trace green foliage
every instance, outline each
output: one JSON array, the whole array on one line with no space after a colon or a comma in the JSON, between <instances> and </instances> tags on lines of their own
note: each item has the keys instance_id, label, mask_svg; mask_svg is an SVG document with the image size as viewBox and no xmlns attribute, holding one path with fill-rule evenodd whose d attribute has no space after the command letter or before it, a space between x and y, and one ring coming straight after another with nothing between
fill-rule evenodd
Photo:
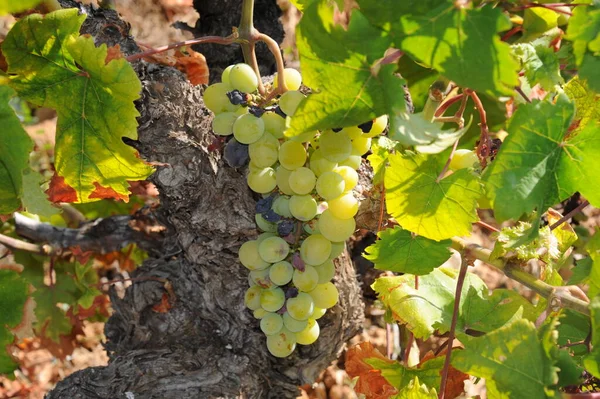
<instances>
[{"instance_id":1,"label":"green foliage","mask_svg":"<svg viewBox=\"0 0 600 399\"><path fill-rule=\"evenodd\" d=\"M575 114L575 122L578 126L572 132L577 132L584 128L591 122L592 124L597 123L600 118L600 105L598 92L596 93L590 90L585 80L581 80L576 76L567 83L564 87L564 91L575 104L576 113Z\"/></svg>"},{"instance_id":2,"label":"green foliage","mask_svg":"<svg viewBox=\"0 0 600 399\"><path fill-rule=\"evenodd\" d=\"M42 0L21 0L17 1L13 0L0 0L0 15L4 15L24 11L37 5Z\"/></svg>"},{"instance_id":3,"label":"green foliage","mask_svg":"<svg viewBox=\"0 0 600 399\"><path fill-rule=\"evenodd\" d=\"M26 169L23 174L23 192L24 192L22 200L25 210L30 213L38 215L42 217L49 218L59 213L58 209L51 205L41 187L41 184L43 180L43 176L38 172L36 172L31 169Z\"/></svg>"},{"instance_id":4,"label":"green foliage","mask_svg":"<svg viewBox=\"0 0 600 399\"><path fill-rule=\"evenodd\" d=\"M0 265L0 374L10 372L14 369L16 365L4 349L13 342L13 336L10 329L16 327L21 321L29 289L29 285L25 279L23 279L17 271L5 268Z\"/></svg>"},{"instance_id":5,"label":"green foliage","mask_svg":"<svg viewBox=\"0 0 600 399\"><path fill-rule=\"evenodd\" d=\"M542 45L535 46L528 43L515 45L513 48L515 54L520 61L530 85L540 84L540 86L546 90L552 90L554 86L563 84L564 80L560 74L560 63L557 55L552 49Z\"/></svg>"},{"instance_id":6,"label":"green foliage","mask_svg":"<svg viewBox=\"0 0 600 399\"><path fill-rule=\"evenodd\" d=\"M577 7L573 11L573 15L570 19L565 37L573 42L573 52L576 60L576 64L580 67L580 77L587 80L588 85L595 91L600 92L600 62L597 56L600 55L600 2L595 0L586 2L590 5Z\"/></svg>"},{"instance_id":7,"label":"green foliage","mask_svg":"<svg viewBox=\"0 0 600 399\"><path fill-rule=\"evenodd\" d=\"M592 300L590 305L591 317L591 324L592 338L591 343L594 349L584 359L584 366L589 372L597 378L600 378L600 295L596 295Z\"/></svg>"},{"instance_id":8,"label":"green foliage","mask_svg":"<svg viewBox=\"0 0 600 399\"><path fill-rule=\"evenodd\" d=\"M114 197L125 199L129 196L127 181L145 179L153 170L137 158L134 150L122 142L121 137L137 139L137 113L133 101L138 98L142 86L129 63L123 59L107 59L107 46L95 47L93 37L78 37L80 27L85 17L73 8L54 12L44 17L36 14L28 16L16 23L7 36L2 48L8 64L11 83L21 97L37 105L56 109L58 116L55 155L55 167L57 174L65 179L65 183L76 191L76 196L70 201L83 202L92 201L106 196L106 189L114 190Z\"/></svg>"},{"instance_id":9,"label":"green foliage","mask_svg":"<svg viewBox=\"0 0 600 399\"><path fill-rule=\"evenodd\" d=\"M13 96L14 92L11 88L0 84L0 123L2 126L2 134L0 134L0 214L4 214L12 212L18 209L21 205L21 200L23 193L23 173L28 164L29 158L29 154L33 149L33 142L21 126L20 122L9 104L9 100Z\"/></svg>"},{"instance_id":10,"label":"green foliage","mask_svg":"<svg viewBox=\"0 0 600 399\"><path fill-rule=\"evenodd\" d=\"M443 367L444 361L444 356L440 356L428 360L415 367L406 367L400 363L390 363L374 358L367 358L364 361L375 369L381 371L381 375L393 386L401 392L408 388L409 392L414 387L412 382L416 379L420 380L425 385L431 387L439 386L440 382L440 372Z\"/></svg>"},{"instance_id":11,"label":"green foliage","mask_svg":"<svg viewBox=\"0 0 600 399\"><path fill-rule=\"evenodd\" d=\"M451 244L450 240L445 240L438 242L419 236L414 236L410 231L404 230L397 225L395 228L381 231L378 235L380 239L374 244L365 249L366 254L365 258L372 261L377 269L409 274L420 275L427 274L450 258L451 252L447 249Z\"/></svg>"},{"instance_id":12,"label":"green foliage","mask_svg":"<svg viewBox=\"0 0 600 399\"><path fill-rule=\"evenodd\" d=\"M441 170L435 158L408 153L404 155L396 154L389 157L390 164L385 174L386 202L387 210L398 222L405 229L430 239L439 241L457 235L465 235L471 231L471 224L477 220L476 210L477 202L482 193L478 177L466 169L460 170L438 182L437 178Z\"/></svg>"},{"instance_id":13,"label":"green foliage","mask_svg":"<svg viewBox=\"0 0 600 399\"><path fill-rule=\"evenodd\" d=\"M394 397L394 399L435 399L439 397L435 389L429 389L426 384L420 384L419 378L417 377L413 380Z\"/></svg>"}]
</instances>

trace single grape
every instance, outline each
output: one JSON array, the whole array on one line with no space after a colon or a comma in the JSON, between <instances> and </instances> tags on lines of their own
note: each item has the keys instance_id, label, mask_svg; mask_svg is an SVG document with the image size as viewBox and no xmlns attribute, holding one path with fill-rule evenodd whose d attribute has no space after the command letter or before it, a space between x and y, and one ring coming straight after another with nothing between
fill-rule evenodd
<instances>
[{"instance_id":1,"label":"single grape","mask_svg":"<svg viewBox=\"0 0 600 399\"><path fill-rule=\"evenodd\" d=\"M259 308L255 310L254 309L253 314L254 318L258 319L262 319L268 312L261 308ZM313 317L316 319L317 319L317 317Z\"/></svg>"},{"instance_id":2,"label":"single grape","mask_svg":"<svg viewBox=\"0 0 600 399\"><path fill-rule=\"evenodd\" d=\"M261 308L260 300L260 296L263 289L258 285L254 285L248 289L245 293L244 301L246 306L251 310L256 310Z\"/></svg>"},{"instance_id":3,"label":"single grape","mask_svg":"<svg viewBox=\"0 0 600 399\"><path fill-rule=\"evenodd\" d=\"M358 176L357 172L353 169L347 166L339 166L333 170L334 172L339 174L344 179L345 183L345 190L346 192L351 190L357 185L358 181Z\"/></svg>"},{"instance_id":4,"label":"single grape","mask_svg":"<svg viewBox=\"0 0 600 399\"><path fill-rule=\"evenodd\" d=\"M315 234L308 237L301 243L300 254L304 262L310 265L317 265L321 264L327 260L331 253L331 241L330 241L320 234Z\"/></svg>"},{"instance_id":5,"label":"single grape","mask_svg":"<svg viewBox=\"0 0 600 399\"><path fill-rule=\"evenodd\" d=\"M335 271L335 266L332 260L328 258L328 260L321 264L314 267L317 272L318 276L318 284L324 284L332 280L335 275L336 269Z\"/></svg>"},{"instance_id":6,"label":"single grape","mask_svg":"<svg viewBox=\"0 0 600 399\"><path fill-rule=\"evenodd\" d=\"M265 133L259 140L249 145L249 155L252 161L256 166L265 168L273 165L278 159L278 152L280 145L278 140L269 133Z\"/></svg>"},{"instance_id":7,"label":"single grape","mask_svg":"<svg viewBox=\"0 0 600 399\"><path fill-rule=\"evenodd\" d=\"M235 105L244 105L244 106L248 105L249 96L245 93L242 92L238 90L233 90L229 92L228 91L227 96L231 103Z\"/></svg>"},{"instance_id":8,"label":"single grape","mask_svg":"<svg viewBox=\"0 0 600 399\"><path fill-rule=\"evenodd\" d=\"M327 210L320 215L318 224L320 233L330 241L335 242L345 241L353 235L356 227L355 221L353 218L347 219L341 219L336 217L330 210Z\"/></svg>"},{"instance_id":9,"label":"single grape","mask_svg":"<svg viewBox=\"0 0 600 399\"><path fill-rule=\"evenodd\" d=\"M285 294L283 290L278 287L268 289L264 289L261 293L261 299L260 297L261 307L265 310L271 312L275 312L279 310L284 305L285 301Z\"/></svg>"},{"instance_id":10,"label":"single grape","mask_svg":"<svg viewBox=\"0 0 600 399\"><path fill-rule=\"evenodd\" d=\"M367 138L362 136L356 138L352 140L352 147L358 151L358 152L361 156L365 154L370 150L371 144L371 138Z\"/></svg>"},{"instance_id":11,"label":"single grape","mask_svg":"<svg viewBox=\"0 0 600 399\"><path fill-rule=\"evenodd\" d=\"M290 316L289 312L285 312L283 315L283 322L285 327L292 332L296 333L301 331L305 329L308 324L308 320L297 320Z\"/></svg>"},{"instance_id":12,"label":"single grape","mask_svg":"<svg viewBox=\"0 0 600 399\"><path fill-rule=\"evenodd\" d=\"M289 245L286 241L279 237L269 237L261 242L258 247L258 251L261 258L267 262L271 263L275 263L281 261L286 258L289 252Z\"/></svg>"},{"instance_id":13,"label":"single grape","mask_svg":"<svg viewBox=\"0 0 600 399\"><path fill-rule=\"evenodd\" d=\"M355 170L359 169L362 162L362 158L357 149L353 147L352 150L351 154L347 159L342 162L339 163L339 166L347 166Z\"/></svg>"},{"instance_id":14,"label":"single grape","mask_svg":"<svg viewBox=\"0 0 600 399\"><path fill-rule=\"evenodd\" d=\"M319 136L320 148L323 157L332 162L341 162L348 158L351 154L352 148L352 141L344 131L336 133L330 130L326 130Z\"/></svg>"},{"instance_id":15,"label":"single grape","mask_svg":"<svg viewBox=\"0 0 600 399\"><path fill-rule=\"evenodd\" d=\"M259 243L255 240L244 242L240 248L238 254L239 259L242 264L243 265L250 270L261 270L266 269L269 265L269 263L264 261L260 256L258 250Z\"/></svg>"},{"instance_id":16,"label":"single grape","mask_svg":"<svg viewBox=\"0 0 600 399\"><path fill-rule=\"evenodd\" d=\"M264 135L264 123L262 119L250 114L245 114L238 117L234 123L233 128L233 134L237 141L244 144L250 144L259 140Z\"/></svg>"},{"instance_id":17,"label":"single grape","mask_svg":"<svg viewBox=\"0 0 600 399\"><path fill-rule=\"evenodd\" d=\"M344 241L340 242L332 242L332 248L330 256L330 259L334 259L338 257L338 256L342 254L346 247L346 245Z\"/></svg>"},{"instance_id":18,"label":"single grape","mask_svg":"<svg viewBox=\"0 0 600 399\"><path fill-rule=\"evenodd\" d=\"M269 268L261 270L254 270L249 273L251 279L254 284L261 287L265 289L270 288L274 286L273 282L269 279Z\"/></svg>"},{"instance_id":19,"label":"single grape","mask_svg":"<svg viewBox=\"0 0 600 399\"><path fill-rule=\"evenodd\" d=\"M314 310L313 314L311 317L312 319L317 320L321 318L326 313L326 309L322 308L315 307ZM260 310L262 310L261 308Z\"/></svg>"},{"instance_id":20,"label":"single grape","mask_svg":"<svg viewBox=\"0 0 600 399\"><path fill-rule=\"evenodd\" d=\"M273 203L272 207L273 211L285 218L291 218L292 216L291 211L290 213L289 205L290 197L282 195L276 198Z\"/></svg>"},{"instance_id":21,"label":"single grape","mask_svg":"<svg viewBox=\"0 0 600 399\"><path fill-rule=\"evenodd\" d=\"M222 83L216 83L207 87L203 94L203 98L205 106L211 111L216 114L227 112L232 112L237 110L240 106L232 104L227 96L227 92L231 90L231 87L229 85Z\"/></svg>"},{"instance_id":22,"label":"single grape","mask_svg":"<svg viewBox=\"0 0 600 399\"><path fill-rule=\"evenodd\" d=\"M280 236L284 237L292 233L295 225L293 221L289 219L284 219L277 224L277 232Z\"/></svg>"},{"instance_id":23,"label":"single grape","mask_svg":"<svg viewBox=\"0 0 600 399\"><path fill-rule=\"evenodd\" d=\"M266 221L262 215L260 214L255 214L255 221L259 229L265 232L270 232L274 233L277 232L277 224Z\"/></svg>"},{"instance_id":24,"label":"single grape","mask_svg":"<svg viewBox=\"0 0 600 399\"><path fill-rule=\"evenodd\" d=\"M247 183L250 188L254 191L258 193L268 193L274 190L276 186L276 179L275 172L272 168L268 167L257 171L250 172L247 177Z\"/></svg>"},{"instance_id":25,"label":"single grape","mask_svg":"<svg viewBox=\"0 0 600 399\"><path fill-rule=\"evenodd\" d=\"M262 233L257 237L256 241L259 245L264 239L271 237L275 237L278 236L274 233L268 232L264 232L266 233Z\"/></svg>"},{"instance_id":26,"label":"single grape","mask_svg":"<svg viewBox=\"0 0 600 399\"><path fill-rule=\"evenodd\" d=\"M230 85L229 76L231 69L235 66L233 65L229 65L228 67L223 70L221 77L221 82L224 83L228 85Z\"/></svg>"},{"instance_id":27,"label":"single grape","mask_svg":"<svg viewBox=\"0 0 600 399\"><path fill-rule=\"evenodd\" d=\"M279 161L282 166L291 171L303 166L305 164L307 156L306 151L304 147L301 143L293 141L287 141L281 145L279 152Z\"/></svg>"},{"instance_id":28,"label":"single grape","mask_svg":"<svg viewBox=\"0 0 600 399\"><path fill-rule=\"evenodd\" d=\"M286 128L285 123L285 119L279 115L273 112L265 112L261 117L264 123L265 127L265 131L271 134L274 138L280 139L284 137L284 132Z\"/></svg>"},{"instance_id":29,"label":"single grape","mask_svg":"<svg viewBox=\"0 0 600 399\"><path fill-rule=\"evenodd\" d=\"M288 356L292 354L295 349L296 345L296 338L295 334L284 327L279 333L272 335L267 336L267 347L269 351L272 355L276 357L283 358Z\"/></svg>"},{"instance_id":30,"label":"single grape","mask_svg":"<svg viewBox=\"0 0 600 399\"><path fill-rule=\"evenodd\" d=\"M374 120L370 130L367 132L363 134L363 137L371 138L381 134L384 131L387 126L388 122L388 116L386 115L382 115Z\"/></svg>"},{"instance_id":31,"label":"single grape","mask_svg":"<svg viewBox=\"0 0 600 399\"><path fill-rule=\"evenodd\" d=\"M275 198L271 195L265 197L258 200L255 207L255 212L257 213L261 213L261 214L271 209L273 203Z\"/></svg>"},{"instance_id":32,"label":"single grape","mask_svg":"<svg viewBox=\"0 0 600 399\"><path fill-rule=\"evenodd\" d=\"M308 195L293 195L290 199L289 205L290 211L295 218L302 221L307 221L313 219L317 214L317 202L312 196Z\"/></svg>"},{"instance_id":33,"label":"single grape","mask_svg":"<svg viewBox=\"0 0 600 399\"><path fill-rule=\"evenodd\" d=\"M314 310L314 301L312 297L308 293L301 292L297 296L293 298L289 298L286 303L286 308L288 312L294 319L299 320L307 320L312 314Z\"/></svg>"},{"instance_id":34,"label":"single grape","mask_svg":"<svg viewBox=\"0 0 600 399\"><path fill-rule=\"evenodd\" d=\"M318 225L318 220L314 219L311 220L303 224L303 228L306 233L310 235L312 235L319 234Z\"/></svg>"},{"instance_id":35,"label":"single grape","mask_svg":"<svg viewBox=\"0 0 600 399\"><path fill-rule=\"evenodd\" d=\"M328 201L328 208L334 216L340 219L347 219L352 218L356 215L359 206L358 201L351 192L348 192L334 199Z\"/></svg>"},{"instance_id":36,"label":"single grape","mask_svg":"<svg viewBox=\"0 0 600 399\"><path fill-rule=\"evenodd\" d=\"M305 345L309 345L315 342L318 338L320 333L320 329L319 325L316 320L312 319L308 319L308 324L306 328L302 331L296 334L296 339L298 344Z\"/></svg>"},{"instance_id":37,"label":"single grape","mask_svg":"<svg viewBox=\"0 0 600 399\"><path fill-rule=\"evenodd\" d=\"M272 265L269 269L269 277L272 282L277 285L281 286L285 285L291 281L294 273L294 269L290 262L285 261L281 261Z\"/></svg>"},{"instance_id":38,"label":"single grape","mask_svg":"<svg viewBox=\"0 0 600 399\"><path fill-rule=\"evenodd\" d=\"M224 158L230 167L236 168L244 166L248 162L249 158L249 154L248 145L242 144L238 142L235 138L231 138L225 146L224 151Z\"/></svg>"},{"instance_id":39,"label":"single grape","mask_svg":"<svg viewBox=\"0 0 600 399\"><path fill-rule=\"evenodd\" d=\"M288 183L290 187L296 194L303 195L307 194L311 192L315 186L316 178L314 173L308 168L304 167L301 167L294 170L290 175Z\"/></svg>"},{"instance_id":40,"label":"single grape","mask_svg":"<svg viewBox=\"0 0 600 399\"><path fill-rule=\"evenodd\" d=\"M314 305L320 308L329 309L337 304L339 295L338 291L334 284L330 282L323 284L319 284L315 289L308 293L313 300Z\"/></svg>"},{"instance_id":41,"label":"single grape","mask_svg":"<svg viewBox=\"0 0 600 399\"><path fill-rule=\"evenodd\" d=\"M227 136L233 134L233 125L235 121L238 117L234 112L222 112L224 113L217 114L214 118L212 122L212 129L215 134L223 136Z\"/></svg>"},{"instance_id":42,"label":"single grape","mask_svg":"<svg viewBox=\"0 0 600 399\"><path fill-rule=\"evenodd\" d=\"M277 333L283 329L284 323L282 316L276 313L268 313L260 320L260 327L265 335L272 335Z\"/></svg>"},{"instance_id":43,"label":"single grape","mask_svg":"<svg viewBox=\"0 0 600 399\"><path fill-rule=\"evenodd\" d=\"M284 68L283 74L284 80L288 90L295 91L299 89L301 85L302 79L301 74L296 69L290 68ZM278 87L278 75L279 74L275 73L273 83L273 87L276 88Z\"/></svg>"},{"instance_id":44,"label":"single grape","mask_svg":"<svg viewBox=\"0 0 600 399\"><path fill-rule=\"evenodd\" d=\"M287 195L291 195L295 194L289 185L289 178L292 171L289 170L280 165L276 170L276 182L278 187L281 192Z\"/></svg>"},{"instance_id":45,"label":"single grape","mask_svg":"<svg viewBox=\"0 0 600 399\"><path fill-rule=\"evenodd\" d=\"M476 153L474 151L466 149L459 149L455 151L455 152L449 166L450 169L455 171L460 169L469 168L473 167L479 164L479 160Z\"/></svg>"},{"instance_id":46,"label":"single grape","mask_svg":"<svg viewBox=\"0 0 600 399\"><path fill-rule=\"evenodd\" d=\"M316 149L312 154L310 158L310 168L315 174L318 177L327 172L333 171L338 165L336 162L332 162L323 157L322 153L320 149Z\"/></svg>"},{"instance_id":47,"label":"single grape","mask_svg":"<svg viewBox=\"0 0 600 399\"><path fill-rule=\"evenodd\" d=\"M327 200L339 197L345 190L345 183L344 179L340 174L333 172L325 172L317 179L316 186L316 191L323 199Z\"/></svg>"},{"instance_id":48,"label":"single grape","mask_svg":"<svg viewBox=\"0 0 600 399\"><path fill-rule=\"evenodd\" d=\"M287 91L281 96L279 101L279 105L283 112L288 116L293 116L296 111L298 107L301 103L306 97L304 94L298 91Z\"/></svg>"},{"instance_id":49,"label":"single grape","mask_svg":"<svg viewBox=\"0 0 600 399\"><path fill-rule=\"evenodd\" d=\"M357 126L353 126L351 127L346 127L342 129L342 133L343 132L352 140L359 137L363 134L362 130L358 127Z\"/></svg>"},{"instance_id":50,"label":"single grape","mask_svg":"<svg viewBox=\"0 0 600 399\"><path fill-rule=\"evenodd\" d=\"M280 221L281 220L281 216L271 209L269 209L269 210L263 213L262 214L263 218L267 221L272 223L276 223Z\"/></svg>"},{"instance_id":51,"label":"single grape","mask_svg":"<svg viewBox=\"0 0 600 399\"><path fill-rule=\"evenodd\" d=\"M233 66L229 73L229 82L232 87L245 93L251 93L255 91L258 87L258 78L256 74L252 68L248 64L240 63Z\"/></svg>"},{"instance_id":52,"label":"single grape","mask_svg":"<svg viewBox=\"0 0 600 399\"><path fill-rule=\"evenodd\" d=\"M305 265L305 270L301 271L297 269L294 271L293 276L292 282L300 291L307 292L311 291L317 286L319 278L318 274L314 267L309 265Z\"/></svg>"}]
</instances>

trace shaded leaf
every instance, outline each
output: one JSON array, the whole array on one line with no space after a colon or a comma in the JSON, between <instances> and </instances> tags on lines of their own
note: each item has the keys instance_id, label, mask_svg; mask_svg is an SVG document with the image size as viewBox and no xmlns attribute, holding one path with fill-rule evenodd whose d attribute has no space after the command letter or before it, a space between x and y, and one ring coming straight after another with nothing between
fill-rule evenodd
<instances>
[{"instance_id":1,"label":"shaded leaf","mask_svg":"<svg viewBox=\"0 0 600 399\"><path fill-rule=\"evenodd\" d=\"M0 0L0 15L3 15L13 13L21 12L34 7L42 1L40 0L21 0L17 1L13 0Z\"/></svg>"},{"instance_id":2,"label":"shaded leaf","mask_svg":"<svg viewBox=\"0 0 600 399\"><path fill-rule=\"evenodd\" d=\"M24 316L25 306L29 291L29 284L17 271L4 267L0 264L0 374L9 373L15 369L16 365L7 352L7 348L13 341L13 334L10 329L17 327L21 322Z\"/></svg>"},{"instance_id":3,"label":"shaded leaf","mask_svg":"<svg viewBox=\"0 0 600 399\"><path fill-rule=\"evenodd\" d=\"M587 371L597 378L600 378L600 295L596 295L591 301L589 306L591 314L591 324L592 338L591 342L593 349L588 355L584 357L584 365Z\"/></svg>"},{"instance_id":4,"label":"shaded leaf","mask_svg":"<svg viewBox=\"0 0 600 399\"><path fill-rule=\"evenodd\" d=\"M22 201L24 207L27 212L48 218L59 213L58 209L52 206L40 185L43 180L43 176L39 173L29 168L23 172L23 189L24 193Z\"/></svg>"},{"instance_id":5,"label":"shaded leaf","mask_svg":"<svg viewBox=\"0 0 600 399\"><path fill-rule=\"evenodd\" d=\"M565 82L560 74L560 62L554 50L545 46L534 46L531 44L518 44L513 46L514 53L520 61L526 77L532 87L537 84L547 91L553 90L556 85L560 85ZM550 13L557 14L551 10Z\"/></svg>"},{"instance_id":6,"label":"shaded leaf","mask_svg":"<svg viewBox=\"0 0 600 399\"><path fill-rule=\"evenodd\" d=\"M588 125L588 123L600 120L600 95L589 89L586 80L580 80L578 76L574 76L564 87L564 91L575 104L575 123L577 127L572 132L576 132L582 129Z\"/></svg>"}]
</instances>

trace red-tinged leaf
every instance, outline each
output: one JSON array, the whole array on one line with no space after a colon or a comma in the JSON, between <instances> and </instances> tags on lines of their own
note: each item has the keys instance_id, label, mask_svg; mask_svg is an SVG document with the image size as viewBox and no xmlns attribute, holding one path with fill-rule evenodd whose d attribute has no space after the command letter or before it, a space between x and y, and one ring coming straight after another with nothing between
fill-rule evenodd
<instances>
[{"instance_id":1,"label":"red-tinged leaf","mask_svg":"<svg viewBox=\"0 0 600 399\"><path fill-rule=\"evenodd\" d=\"M121 194L116 191L110 187L105 187L101 186L98 182L94 182L95 189L89 196L90 199L106 199L110 198L118 200L122 200L125 202L129 202L129 196L127 195Z\"/></svg>"},{"instance_id":2,"label":"red-tinged leaf","mask_svg":"<svg viewBox=\"0 0 600 399\"><path fill-rule=\"evenodd\" d=\"M164 292L159 303L154 305L152 308L153 311L157 313L166 313L172 308L172 304L170 303L169 294L166 292Z\"/></svg>"},{"instance_id":3,"label":"red-tinged leaf","mask_svg":"<svg viewBox=\"0 0 600 399\"><path fill-rule=\"evenodd\" d=\"M49 186L48 190L45 191L50 201L55 203L60 202L75 202L78 200L76 190L68 185L67 185L63 176L59 176L55 173L52 177Z\"/></svg>"},{"instance_id":4,"label":"red-tinged leaf","mask_svg":"<svg viewBox=\"0 0 600 399\"><path fill-rule=\"evenodd\" d=\"M116 44L115 46L107 48L107 54L105 60L105 64L108 64L110 61L118 59L124 58L120 48L120 44Z\"/></svg>"},{"instance_id":5,"label":"red-tinged leaf","mask_svg":"<svg viewBox=\"0 0 600 399\"><path fill-rule=\"evenodd\" d=\"M447 384L445 390L445 398L450 399L458 397L464 393L464 381L469 379L469 375L458 370L450 365L448 371ZM446 348L437 356L431 351L426 354L420 362L418 367L419 367L429 360L446 356L447 348ZM461 350L460 348L453 347L453 351Z\"/></svg>"},{"instance_id":6,"label":"red-tinged leaf","mask_svg":"<svg viewBox=\"0 0 600 399\"><path fill-rule=\"evenodd\" d=\"M381 375L381 371L375 369L370 365L364 362L364 359L375 358L391 364L395 363L394 361L385 357L369 342L365 342L349 348L346 359L346 371L351 378L358 377L356 385L354 388L357 393L364 394L367 399L388 399L399 392Z\"/></svg>"},{"instance_id":7,"label":"red-tinged leaf","mask_svg":"<svg viewBox=\"0 0 600 399\"><path fill-rule=\"evenodd\" d=\"M204 84L209 84L209 69L205 57L200 53L196 52L189 48L187 48L185 53L178 51L174 54L177 59L177 63L176 67L181 71L186 73L188 79L193 85Z\"/></svg>"},{"instance_id":8,"label":"red-tinged leaf","mask_svg":"<svg viewBox=\"0 0 600 399\"><path fill-rule=\"evenodd\" d=\"M94 317L101 316L104 318L108 318L110 315L110 298L106 295L99 295L94 298L92 305L88 308L84 308L79 304L76 316L71 313L67 313L70 317L76 317L82 321L89 318Z\"/></svg>"},{"instance_id":9,"label":"red-tinged leaf","mask_svg":"<svg viewBox=\"0 0 600 399\"><path fill-rule=\"evenodd\" d=\"M82 264L87 264L87 263L90 259L90 258L94 253L91 251L84 251L78 246L74 246L76 247L71 247L71 249L72 253L77 261Z\"/></svg>"}]
</instances>

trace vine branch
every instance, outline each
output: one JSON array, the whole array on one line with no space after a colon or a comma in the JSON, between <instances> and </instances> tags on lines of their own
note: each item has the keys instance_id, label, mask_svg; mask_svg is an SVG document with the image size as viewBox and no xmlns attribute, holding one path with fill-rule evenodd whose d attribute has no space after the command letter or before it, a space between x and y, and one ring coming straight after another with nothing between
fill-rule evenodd
<instances>
[{"instance_id":1,"label":"vine branch","mask_svg":"<svg viewBox=\"0 0 600 399\"><path fill-rule=\"evenodd\" d=\"M49 245L41 245L30 243L1 234L0 235L0 244L10 249L15 250L20 250L32 253L46 256L55 253L55 249Z\"/></svg>"},{"instance_id":2,"label":"vine branch","mask_svg":"<svg viewBox=\"0 0 600 399\"><path fill-rule=\"evenodd\" d=\"M227 37L215 36L207 36L174 43L168 45L155 48L139 53L134 54L125 58L129 63L146 57L180 47L193 45L197 44L212 43L225 45L229 45L233 43L240 42L239 36L235 33Z\"/></svg>"},{"instance_id":3,"label":"vine branch","mask_svg":"<svg viewBox=\"0 0 600 399\"><path fill-rule=\"evenodd\" d=\"M562 217L560 219L550 226L550 230L554 230L555 229L579 212L589 205L589 201L585 200L582 203Z\"/></svg>"}]
</instances>

